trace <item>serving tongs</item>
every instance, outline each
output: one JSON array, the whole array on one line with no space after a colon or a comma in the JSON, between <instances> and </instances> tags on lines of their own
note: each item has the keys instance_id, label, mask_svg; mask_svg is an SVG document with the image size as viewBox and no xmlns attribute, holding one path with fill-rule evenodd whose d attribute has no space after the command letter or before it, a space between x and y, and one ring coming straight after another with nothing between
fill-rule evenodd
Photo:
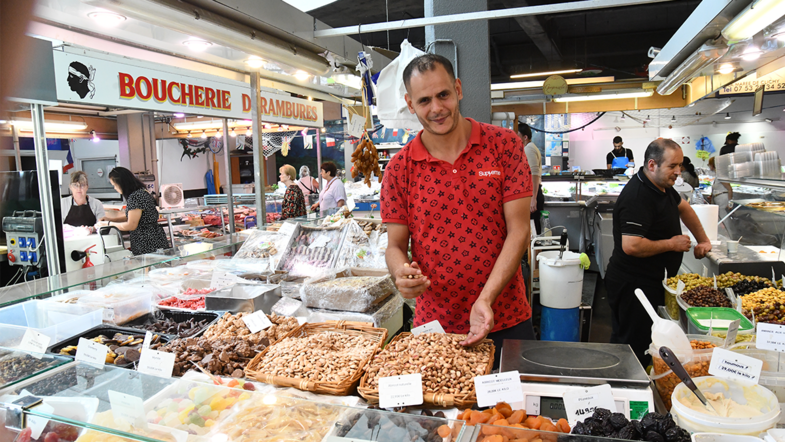
<instances>
[{"instance_id":1,"label":"serving tongs","mask_svg":"<svg viewBox=\"0 0 785 442\"><path fill-rule=\"evenodd\" d=\"M676 375L695 395L706 408L714 412L718 415L720 414L713 405L709 402L698 388L682 364L675 355L668 347L662 346L659 350L660 355L663 360Z\"/></svg>"}]
</instances>

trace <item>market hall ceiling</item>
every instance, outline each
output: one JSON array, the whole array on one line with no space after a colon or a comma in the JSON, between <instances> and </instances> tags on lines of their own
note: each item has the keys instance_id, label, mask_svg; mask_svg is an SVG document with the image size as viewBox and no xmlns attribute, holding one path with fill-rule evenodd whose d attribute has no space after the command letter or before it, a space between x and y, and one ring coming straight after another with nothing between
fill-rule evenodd
<instances>
[{"instance_id":1,"label":"market hall ceiling","mask_svg":"<svg viewBox=\"0 0 785 442\"><path fill-rule=\"evenodd\" d=\"M700 0L677 0L668 2L566 13L493 20L489 21L492 83L510 81L510 75L572 67L601 70L603 75L612 75L619 79L640 77L647 78L647 66L651 59L647 55L649 47L663 47L699 4ZM323 7L308 11L308 14L334 28L424 17L424 0L338 0ZM365 33L351 37L367 45L399 51L401 42L407 38L415 46L421 49L425 47L425 28L414 28L409 30L396 30L388 32ZM572 0L488 0L488 9L493 10L571 2Z\"/></svg>"}]
</instances>

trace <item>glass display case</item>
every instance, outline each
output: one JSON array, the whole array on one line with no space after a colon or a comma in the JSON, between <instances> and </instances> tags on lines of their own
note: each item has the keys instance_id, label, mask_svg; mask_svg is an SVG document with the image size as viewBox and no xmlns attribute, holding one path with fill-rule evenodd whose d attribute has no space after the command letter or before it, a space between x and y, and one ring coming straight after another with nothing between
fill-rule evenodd
<instances>
[{"instance_id":1,"label":"glass display case","mask_svg":"<svg viewBox=\"0 0 785 442\"><path fill-rule=\"evenodd\" d=\"M0 390L0 410L10 441L21 431L29 431L32 441L64 440L81 442L126 440L179 442L194 441L254 442L292 440L320 442L332 436L355 440L378 441L397 441L406 440L424 442L459 441L464 436L465 422L446 418L396 413L359 407L359 398L316 395L292 389L278 389L265 384L227 378L212 380L201 374L176 379L156 377L121 368L93 366L81 363L70 363L37 377Z\"/></svg>"},{"instance_id":2,"label":"glass display case","mask_svg":"<svg viewBox=\"0 0 785 442\"><path fill-rule=\"evenodd\" d=\"M584 201L594 196L603 197L618 197L628 180L626 177L605 178L583 175L559 175L555 176L542 176L542 183L543 191L546 202L575 202Z\"/></svg>"}]
</instances>

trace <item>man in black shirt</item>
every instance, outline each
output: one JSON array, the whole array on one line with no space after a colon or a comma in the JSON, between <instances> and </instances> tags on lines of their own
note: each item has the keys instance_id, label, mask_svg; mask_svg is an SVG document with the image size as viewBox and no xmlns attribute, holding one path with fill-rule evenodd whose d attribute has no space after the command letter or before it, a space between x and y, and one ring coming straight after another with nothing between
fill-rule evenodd
<instances>
[{"instance_id":1,"label":"man in black shirt","mask_svg":"<svg viewBox=\"0 0 785 442\"><path fill-rule=\"evenodd\" d=\"M627 164L634 161L632 150L623 148L623 141L620 136L616 136L613 140L614 149L606 155L606 159L607 169L618 168L627 168Z\"/></svg>"},{"instance_id":2,"label":"man in black shirt","mask_svg":"<svg viewBox=\"0 0 785 442\"><path fill-rule=\"evenodd\" d=\"M613 217L614 248L605 279L609 302L612 310L612 328L611 343L628 343L645 367L651 358L643 354L650 344L652 321L633 292L637 288L642 289L654 307L664 304L664 290L661 282L665 272L672 276L678 272L683 254L691 248L690 238L681 232L680 218L698 240L694 253L697 259L703 258L711 249L711 244L696 214L687 202L672 188L679 174L683 156L681 148L673 140L657 139L647 147L643 165L624 187L615 205Z\"/></svg>"},{"instance_id":3,"label":"man in black shirt","mask_svg":"<svg viewBox=\"0 0 785 442\"><path fill-rule=\"evenodd\" d=\"M731 132L726 137L725 144L720 150L720 155L724 155L735 152L735 148L741 135L737 132Z\"/></svg>"}]
</instances>

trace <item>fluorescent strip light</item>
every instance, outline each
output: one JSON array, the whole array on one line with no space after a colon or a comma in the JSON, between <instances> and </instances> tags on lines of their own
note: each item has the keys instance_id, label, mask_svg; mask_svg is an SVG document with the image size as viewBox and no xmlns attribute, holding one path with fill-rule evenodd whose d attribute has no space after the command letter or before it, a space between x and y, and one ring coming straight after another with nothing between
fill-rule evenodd
<instances>
[{"instance_id":1,"label":"fluorescent strip light","mask_svg":"<svg viewBox=\"0 0 785 442\"><path fill-rule=\"evenodd\" d=\"M653 91L637 91L635 92L627 92L611 94L581 95L569 96L565 96L553 99L554 102L570 102L583 101L606 100L615 99L638 98L643 98L653 96Z\"/></svg>"},{"instance_id":2,"label":"fluorescent strip light","mask_svg":"<svg viewBox=\"0 0 785 442\"><path fill-rule=\"evenodd\" d=\"M578 73L583 71L583 69L570 69L568 70L564 70L544 72L531 73L523 74L511 75L510 78L512 79L525 78L545 76L555 75L566 74Z\"/></svg>"},{"instance_id":3,"label":"fluorescent strip light","mask_svg":"<svg viewBox=\"0 0 785 442\"><path fill-rule=\"evenodd\" d=\"M519 82L501 83L491 84L491 90L507 90L518 89L541 88L545 81L528 81L526 82ZM610 83L615 81L615 77L611 76L606 77L595 77L583 78L565 79L568 85L592 84L601 83Z\"/></svg>"},{"instance_id":4,"label":"fluorescent strip light","mask_svg":"<svg viewBox=\"0 0 785 442\"><path fill-rule=\"evenodd\" d=\"M78 131L87 129L87 125L85 123L64 121L60 122L53 122L45 121L45 131L50 132L73 131ZM33 131L33 123L29 120L11 120L10 124L17 127L19 130L26 131Z\"/></svg>"},{"instance_id":5,"label":"fluorescent strip light","mask_svg":"<svg viewBox=\"0 0 785 442\"><path fill-rule=\"evenodd\" d=\"M781 0L757 0L747 7L739 14L722 30L721 34L727 39L731 41L738 41L747 39L752 37L777 20L785 14L785 3Z\"/></svg>"}]
</instances>

